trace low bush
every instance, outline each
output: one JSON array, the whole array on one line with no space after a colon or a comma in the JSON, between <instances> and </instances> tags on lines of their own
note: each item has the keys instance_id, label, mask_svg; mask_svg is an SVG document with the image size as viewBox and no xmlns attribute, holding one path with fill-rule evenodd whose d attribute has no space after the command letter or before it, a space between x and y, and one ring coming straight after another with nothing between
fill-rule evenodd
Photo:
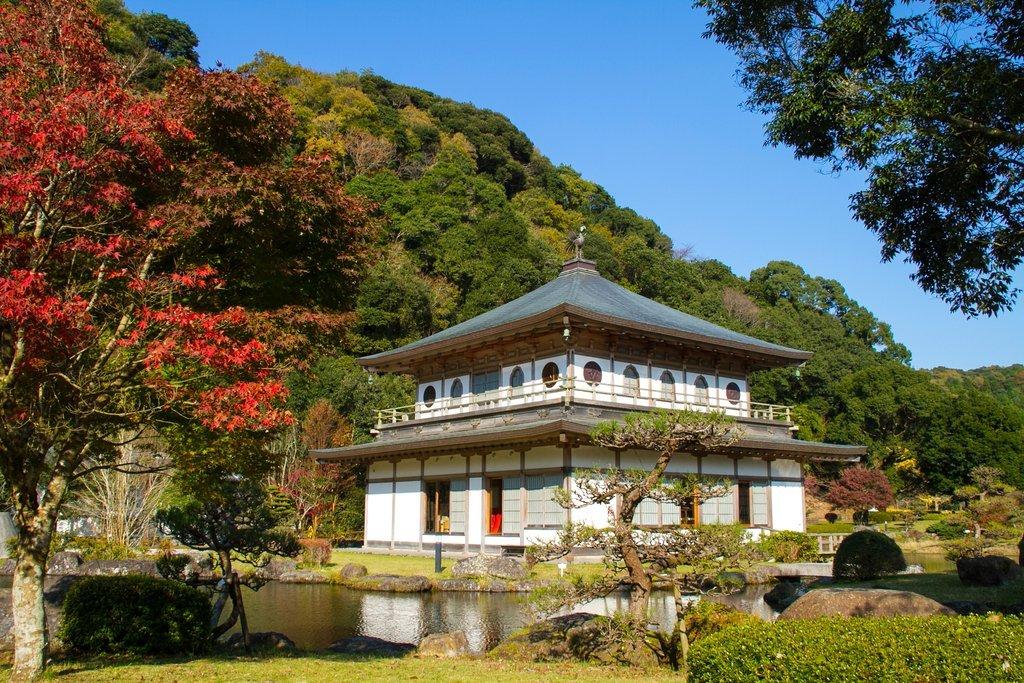
<instances>
[{"instance_id":1,"label":"low bush","mask_svg":"<svg viewBox=\"0 0 1024 683\"><path fill-rule=\"evenodd\" d=\"M133 549L123 544L109 540L104 537L94 536L78 536L68 538L64 544L64 549L73 550L79 552L84 560L121 560L134 558L136 553Z\"/></svg>"},{"instance_id":2,"label":"low bush","mask_svg":"<svg viewBox=\"0 0 1024 683\"><path fill-rule=\"evenodd\" d=\"M911 510L894 508L889 510L872 512L868 512L868 522L871 524L894 523L908 524L913 522L917 517L916 513Z\"/></svg>"},{"instance_id":3,"label":"low bush","mask_svg":"<svg viewBox=\"0 0 1024 683\"><path fill-rule=\"evenodd\" d=\"M725 628L751 622L761 622L759 618L749 613L743 612L723 604L707 599L701 599L685 615L686 630L688 642L693 643L700 639L719 632Z\"/></svg>"},{"instance_id":4,"label":"low bush","mask_svg":"<svg viewBox=\"0 0 1024 683\"><path fill-rule=\"evenodd\" d=\"M763 559L768 561L787 562L812 561L818 558L818 549L817 540L805 533L790 531L775 531L762 536L757 543L758 550Z\"/></svg>"},{"instance_id":5,"label":"low bush","mask_svg":"<svg viewBox=\"0 0 1024 683\"><path fill-rule=\"evenodd\" d=\"M871 530L863 530L854 533L845 538L837 550L833 563L833 577L840 580L865 580L877 578L884 575L895 574L905 569L907 565L901 549L894 540L882 533Z\"/></svg>"},{"instance_id":6,"label":"low bush","mask_svg":"<svg viewBox=\"0 0 1024 683\"><path fill-rule=\"evenodd\" d=\"M962 523L952 522L945 520L941 520L931 524L926 528L926 532L936 535L940 540L954 540L961 539L965 536L966 528Z\"/></svg>"},{"instance_id":7,"label":"low bush","mask_svg":"<svg viewBox=\"0 0 1024 683\"><path fill-rule=\"evenodd\" d=\"M331 544L327 539L317 538L310 539L300 539L299 542L302 547L302 562L307 565L322 566L330 562L332 548Z\"/></svg>"},{"instance_id":8,"label":"low bush","mask_svg":"<svg viewBox=\"0 0 1024 683\"><path fill-rule=\"evenodd\" d=\"M932 617L817 619L743 624L700 639L693 647L689 657L691 680L696 683L715 681L873 681L879 683L894 683L908 681L1005 681L1024 679L1024 620L1014 617L992 620L981 617Z\"/></svg>"},{"instance_id":9,"label":"low bush","mask_svg":"<svg viewBox=\"0 0 1024 683\"><path fill-rule=\"evenodd\" d=\"M193 654L205 651L210 645L210 602L202 592L175 582L146 576L100 576L83 578L70 587L64 602L61 638L67 650L79 654L120 654L153 655Z\"/></svg>"},{"instance_id":10,"label":"low bush","mask_svg":"<svg viewBox=\"0 0 1024 683\"><path fill-rule=\"evenodd\" d=\"M825 513L825 519L828 524L834 524L838 521L839 517L838 513L833 512Z\"/></svg>"}]
</instances>

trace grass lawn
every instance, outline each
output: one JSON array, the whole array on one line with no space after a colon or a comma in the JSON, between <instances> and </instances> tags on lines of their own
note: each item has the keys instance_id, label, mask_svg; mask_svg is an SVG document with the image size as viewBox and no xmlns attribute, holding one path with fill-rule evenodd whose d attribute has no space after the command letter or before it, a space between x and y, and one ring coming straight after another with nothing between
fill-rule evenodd
<instances>
[{"instance_id":1,"label":"grass lawn","mask_svg":"<svg viewBox=\"0 0 1024 683\"><path fill-rule=\"evenodd\" d=\"M489 680L500 680L504 683L532 683L536 681L679 681L670 671L637 669L579 664L537 664L470 658L448 659L390 659L356 658L330 654L305 654L293 656L275 656L237 657L217 655L191 660L95 660L54 663L46 676L52 680L81 682L133 681L162 682L239 681L435 681L476 683ZM0 676L6 677L8 672L0 669Z\"/></svg>"},{"instance_id":2,"label":"grass lawn","mask_svg":"<svg viewBox=\"0 0 1024 683\"><path fill-rule=\"evenodd\" d=\"M834 587L867 588L879 588L901 590L917 593L941 602L963 600L1001 605L1011 605L1024 602L1024 580L1019 580L1000 587L991 587L967 586L961 583L956 573L931 573L885 577L874 580L861 582L846 582L834 585Z\"/></svg>"}]
</instances>

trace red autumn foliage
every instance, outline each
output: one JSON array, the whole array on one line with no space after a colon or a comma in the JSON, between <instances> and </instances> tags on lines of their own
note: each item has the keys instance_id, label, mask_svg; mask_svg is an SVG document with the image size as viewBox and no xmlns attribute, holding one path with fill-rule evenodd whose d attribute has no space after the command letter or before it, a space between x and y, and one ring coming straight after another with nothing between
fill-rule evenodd
<instances>
[{"instance_id":1,"label":"red autumn foliage","mask_svg":"<svg viewBox=\"0 0 1024 683\"><path fill-rule=\"evenodd\" d=\"M863 511L873 508L884 509L894 502L894 496L890 483L883 472L862 466L845 468L838 478L828 486L825 500L835 507Z\"/></svg>"}]
</instances>

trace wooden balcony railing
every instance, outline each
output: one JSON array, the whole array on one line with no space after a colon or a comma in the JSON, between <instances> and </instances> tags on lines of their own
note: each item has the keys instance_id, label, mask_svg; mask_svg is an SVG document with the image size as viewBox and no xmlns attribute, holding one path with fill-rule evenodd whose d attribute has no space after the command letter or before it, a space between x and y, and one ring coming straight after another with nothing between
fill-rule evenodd
<instances>
[{"instance_id":1,"label":"wooden balcony railing","mask_svg":"<svg viewBox=\"0 0 1024 683\"><path fill-rule=\"evenodd\" d=\"M561 377L548 384L540 380L526 383L519 387L505 387L477 394L466 394L460 397L440 397L428 404L422 401L414 404L377 410L377 426L430 418L459 416L486 409L501 408L512 408L559 399L563 404L597 402L609 403L627 409L716 410L735 417L746 417L784 423L792 423L792 406L738 400L734 402L724 398L698 393L694 387L677 385L656 389L626 386L592 385L582 380Z\"/></svg>"}]
</instances>

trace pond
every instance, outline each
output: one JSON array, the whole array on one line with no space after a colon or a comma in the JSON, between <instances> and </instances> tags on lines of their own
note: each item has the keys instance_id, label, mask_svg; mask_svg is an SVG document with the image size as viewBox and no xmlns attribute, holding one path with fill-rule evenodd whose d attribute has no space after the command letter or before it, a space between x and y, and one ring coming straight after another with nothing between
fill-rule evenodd
<instances>
[{"instance_id":1,"label":"pond","mask_svg":"<svg viewBox=\"0 0 1024 683\"><path fill-rule=\"evenodd\" d=\"M285 633L302 649L324 648L340 638L356 635L371 636L393 641L417 643L427 634L461 630L465 632L473 651L482 652L496 645L505 637L527 623L527 611L524 604L525 594L438 592L417 594L358 591L330 584L287 584L274 582L268 584L257 592L246 592L245 603L251 631L276 631ZM751 586L740 592L713 599L772 620L777 613L762 600L769 587ZM607 614L626 607L629 596L623 592L582 606L578 611ZM652 614L666 628L671 625L674 613L670 593L662 592L652 597Z\"/></svg>"}]
</instances>

